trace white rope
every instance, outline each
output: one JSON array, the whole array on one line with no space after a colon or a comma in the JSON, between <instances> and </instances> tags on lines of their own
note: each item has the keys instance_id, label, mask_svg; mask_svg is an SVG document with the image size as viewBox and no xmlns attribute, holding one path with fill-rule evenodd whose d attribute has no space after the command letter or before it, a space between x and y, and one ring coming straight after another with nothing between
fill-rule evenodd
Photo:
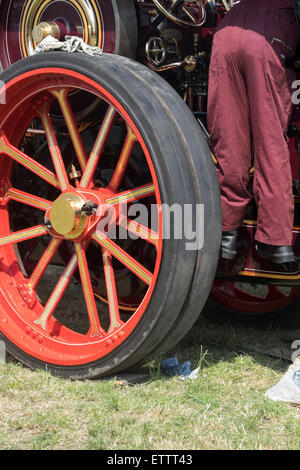
<instances>
[{"instance_id":1,"label":"white rope","mask_svg":"<svg viewBox=\"0 0 300 470\"><path fill-rule=\"evenodd\" d=\"M65 36L65 41L60 41L56 39L53 36L49 35L41 41L36 48L34 54L45 52L54 51L63 51L68 53L72 53L79 52L87 54L91 56L100 56L103 52L101 48L90 46L83 41L83 39L75 36Z\"/></svg>"}]
</instances>

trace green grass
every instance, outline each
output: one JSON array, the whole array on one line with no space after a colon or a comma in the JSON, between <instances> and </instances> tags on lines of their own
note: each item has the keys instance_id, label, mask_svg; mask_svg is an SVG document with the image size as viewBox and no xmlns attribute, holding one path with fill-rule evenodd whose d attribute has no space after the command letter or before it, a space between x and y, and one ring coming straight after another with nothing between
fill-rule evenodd
<instances>
[{"instance_id":1,"label":"green grass","mask_svg":"<svg viewBox=\"0 0 300 470\"><path fill-rule=\"evenodd\" d=\"M177 356L180 361L191 360L193 368L200 365L201 370L196 380L181 381L178 377L168 378L160 374L159 360L150 361L142 370L149 373L149 381L134 386L123 380L112 379L81 382L72 382L52 377L49 373L30 370L11 360L6 366L0 366L0 449L153 449L300 449L300 408L286 404L273 402L263 396L267 389L277 383L287 369L287 362L264 355L263 352L290 358L291 349L281 341L279 329L265 322L256 325L227 322L218 324L202 319L182 343L166 356L170 357ZM245 348L261 353L245 353Z\"/></svg>"}]
</instances>

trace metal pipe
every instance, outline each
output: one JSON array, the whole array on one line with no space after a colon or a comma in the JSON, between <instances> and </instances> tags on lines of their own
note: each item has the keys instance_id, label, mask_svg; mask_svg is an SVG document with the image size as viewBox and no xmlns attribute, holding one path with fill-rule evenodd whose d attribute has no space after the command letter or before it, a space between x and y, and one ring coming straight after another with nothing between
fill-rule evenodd
<instances>
[{"instance_id":1,"label":"metal pipe","mask_svg":"<svg viewBox=\"0 0 300 470\"><path fill-rule=\"evenodd\" d=\"M156 72L163 72L171 69L178 68L184 66L186 62L184 61L179 61L181 62L177 62L169 64L168 64L158 67L155 66L148 62L146 64L150 69Z\"/></svg>"}]
</instances>

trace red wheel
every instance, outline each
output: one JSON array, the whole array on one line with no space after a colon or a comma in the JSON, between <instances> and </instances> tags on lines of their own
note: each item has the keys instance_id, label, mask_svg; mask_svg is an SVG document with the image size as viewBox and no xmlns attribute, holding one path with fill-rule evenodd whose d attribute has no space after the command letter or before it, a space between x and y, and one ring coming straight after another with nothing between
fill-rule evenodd
<instances>
[{"instance_id":1,"label":"red wheel","mask_svg":"<svg viewBox=\"0 0 300 470\"><path fill-rule=\"evenodd\" d=\"M6 105L0 109L0 188L1 194L0 254L1 258L0 285L2 294L0 306L0 328L9 352L29 366L45 368L60 376L73 377L94 377L118 371L139 362L167 338L179 318L191 285L197 260L197 251L185 251L186 240L163 239L164 218L161 204L195 204L197 189L191 168L199 158L197 145L186 143L184 135L197 127L195 120L165 81L138 64L117 56L104 55L98 59L79 54L49 53L25 59L4 72L0 78L6 83ZM89 138L85 138L84 129L79 129L68 96L78 90L101 101L98 119L88 126ZM153 207L151 222L144 225L135 221L124 209L137 202L147 209ZM66 124L57 127L51 117L53 108L60 109ZM62 146L67 134L73 147L74 161ZM64 256L68 257L62 264L59 252L63 247ZM101 293L97 295L93 285L96 279ZM205 291L199 294L205 299L209 291L205 283ZM26 267L30 256L31 265L26 273ZM209 282L213 279L214 266ZM35 245L35 239L43 242ZM215 253L218 247L210 247Z\"/></svg>"},{"instance_id":2,"label":"red wheel","mask_svg":"<svg viewBox=\"0 0 300 470\"><path fill-rule=\"evenodd\" d=\"M209 298L216 302L221 310L231 313L254 315L258 315L272 313L288 307L300 297L300 288L286 288L278 286L264 285L253 285L246 283L241 283L225 281L215 281Z\"/></svg>"},{"instance_id":3,"label":"red wheel","mask_svg":"<svg viewBox=\"0 0 300 470\"><path fill-rule=\"evenodd\" d=\"M53 33L62 41L65 35L70 35L82 37L86 43L103 48L107 52L133 57L135 56L137 37L137 24L134 0L123 0L119 2L112 0L53 0L3 0L0 7L0 40L1 44L0 57L0 65L5 69L22 58L32 55L36 45L32 33L34 28L41 24L45 29L45 34L49 32L44 23L52 25Z\"/></svg>"}]
</instances>

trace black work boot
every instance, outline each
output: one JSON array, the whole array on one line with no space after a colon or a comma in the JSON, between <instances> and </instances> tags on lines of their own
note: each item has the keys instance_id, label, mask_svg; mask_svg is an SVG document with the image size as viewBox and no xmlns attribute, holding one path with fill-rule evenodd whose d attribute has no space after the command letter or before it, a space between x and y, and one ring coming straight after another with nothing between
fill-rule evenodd
<instances>
[{"instance_id":1,"label":"black work boot","mask_svg":"<svg viewBox=\"0 0 300 470\"><path fill-rule=\"evenodd\" d=\"M282 264L296 261L295 260L295 255L291 246L278 246L270 245L258 242L256 242L255 247L257 254L261 257L266 259L270 259L273 263L278 264Z\"/></svg>"},{"instance_id":2,"label":"black work boot","mask_svg":"<svg viewBox=\"0 0 300 470\"><path fill-rule=\"evenodd\" d=\"M237 254L236 247L238 234L238 230L236 229L234 230L228 231L224 231L222 235L221 252L221 257L225 259L230 260L234 259Z\"/></svg>"}]
</instances>

